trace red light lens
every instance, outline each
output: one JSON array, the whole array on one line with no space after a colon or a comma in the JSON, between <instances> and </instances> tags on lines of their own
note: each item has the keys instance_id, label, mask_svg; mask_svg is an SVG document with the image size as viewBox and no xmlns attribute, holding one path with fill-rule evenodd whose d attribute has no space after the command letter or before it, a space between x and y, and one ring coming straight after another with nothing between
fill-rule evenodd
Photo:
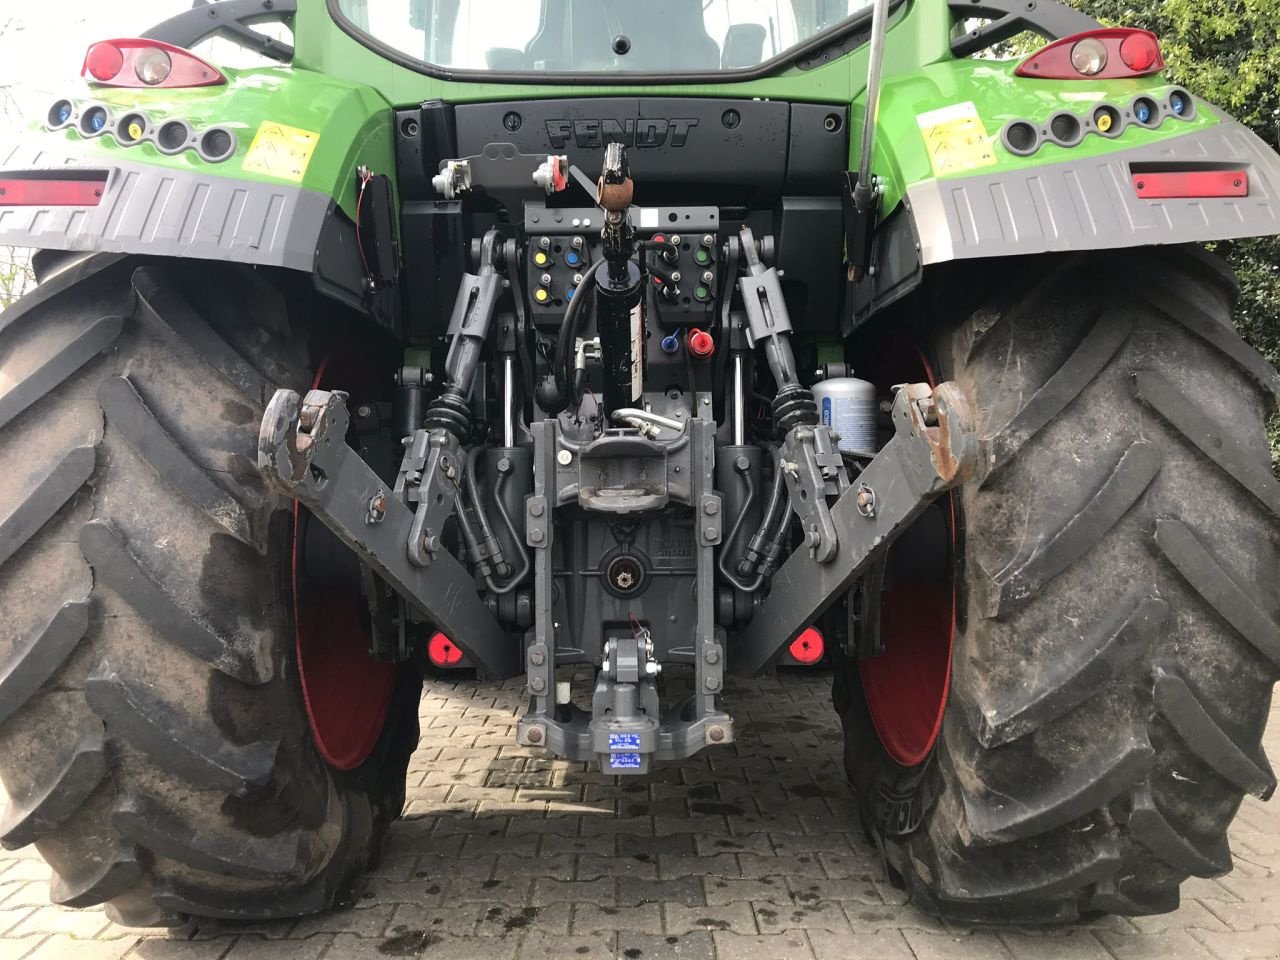
<instances>
[{"instance_id":1,"label":"red light lens","mask_svg":"<svg viewBox=\"0 0 1280 960\"><path fill-rule=\"evenodd\" d=\"M463 657L462 651L452 643L450 639L442 633L437 632L430 639L428 643L428 656L432 663L440 667L453 667L460 663Z\"/></svg>"},{"instance_id":2,"label":"red light lens","mask_svg":"<svg viewBox=\"0 0 1280 960\"><path fill-rule=\"evenodd\" d=\"M790 643L789 652L792 658L803 665L812 665L817 663L823 658L825 651L825 642L822 634L816 627L809 627L803 631Z\"/></svg>"},{"instance_id":3,"label":"red light lens","mask_svg":"<svg viewBox=\"0 0 1280 960\"><path fill-rule=\"evenodd\" d=\"M81 74L97 83L114 87L153 87L178 88L226 84L226 77L215 67L183 48L155 40L133 38L107 40L93 44L87 53Z\"/></svg>"},{"instance_id":4,"label":"red light lens","mask_svg":"<svg viewBox=\"0 0 1280 960\"><path fill-rule=\"evenodd\" d=\"M0 179L0 207L31 206L98 206L105 188L105 179Z\"/></svg>"},{"instance_id":5,"label":"red light lens","mask_svg":"<svg viewBox=\"0 0 1280 960\"><path fill-rule=\"evenodd\" d=\"M1132 174L1136 196L1145 199L1172 199L1228 197L1246 197L1250 194L1247 170L1173 171Z\"/></svg>"},{"instance_id":6,"label":"red light lens","mask_svg":"<svg viewBox=\"0 0 1280 960\"><path fill-rule=\"evenodd\" d=\"M1156 61L1160 54L1158 43L1152 35L1145 33L1134 33L1124 39L1120 45L1120 57L1129 68L1137 72L1144 72L1150 69Z\"/></svg>"},{"instance_id":7,"label":"red light lens","mask_svg":"<svg viewBox=\"0 0 1280 960\"><path fill-rule=\"evenodd\" d=\"M101 82L110 81L118 75L123 67L124 59L122 51L112 43L102 42L91 46L86 56L84 68L95 79Z\"/></svg>"},{"instance_id":8,"label":"red light lens","mask_svg":"<svg viewBox=\"0 0 1280 960\"><path fill-rule=\"evenodd\" d=\"M1153 74L1165 69L1157 37L1148 31L1125 28L1102 28L1059 39L1043 47L1019 64L1015 71L1017 77L1064 80L1100 80L1128 78Z\"/></svg>"}]
</instances>

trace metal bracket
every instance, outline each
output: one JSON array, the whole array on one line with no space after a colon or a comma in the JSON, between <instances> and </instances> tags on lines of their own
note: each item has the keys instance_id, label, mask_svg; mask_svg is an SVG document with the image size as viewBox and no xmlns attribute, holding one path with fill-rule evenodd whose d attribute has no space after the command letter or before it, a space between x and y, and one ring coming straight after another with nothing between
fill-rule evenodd
<instances>
[{"instance_id":1,"label":"metal bracket","mask_svg":"<svg viewBox=\"0 0 1280 960\"><path fill-rule=\"evenodd\" d=\"M895 437L874 457L859 477L859 484L846 489L830 513L841 547L829 563L818 562L803 549L797 549L774 577L769 594L739 638L734 653L734 673L755 675L773 661L793 638L847 591L936 497L974 475L980 455L975 419L967 400L957 385L949 382L932 389L926 383L899 386L892 409ZM874 510L867 514L864 487L874 491Z\"/></svg>"},{"instance_id":2,"label":"metal bracket","mask_svg":"<svg viewBox=\"0 0 1280 960\"><path fill-rule=\"evenodd\" d=\"M286 63L294 59L293 45L279 41L251 28L252 23L268 21L289 21L297 12L297 0L220 0L216 2L196 0L192 8L167 19L149 29L142 37L189 48L210 35L216 33L247 49L253 50L271 59Z\"/></svg>"},{"instance_id":3,"label":"metal bracket","mask_svg":"<svg viewBox=\"0 0 1280 960\"><path fill-rule=\"evenodd\" d=\"M345 442L349 418L345 393L312 390L302 399L292 390L278 390L267 407L258 438L258 467L269 488L298 500L413 606L445 633L476 665L494 677L510 677L521 670L517 647L478 596L473 576L450 553L440 549L426 568L411 562L407 548L416 517L401 497L385 495L385 483Z\"/></svg>"},{"instance_id":4,"label":"metal bracket","mask_svg":"<svg viewBox=\"0 0 1280 960\"><path fill-rule=\"evenodd\" d=\"M827 500L828 495L842 495L849 485L842 457L828 429L821 425L794 427L785 438L779 453L779 465L784 474L792 507L800 522L810 554L818 563L829 563L839 550L839 534L833 522Z\"/></svg>"},{"instance_id":5,"label":"metal bracket","mask_svg":"<svg viewBox=\"0 0 1280 960\"><path fill-rule=\"evenodd\" d=\"M949 7L958 18L971 19L987 19L988 23L956 36L951 41L952 54L960 60L1028 30L1053 39L1057 39L1099 28L1098 21L1056 0L950 0Z\"/></svg>"}]
</instances>

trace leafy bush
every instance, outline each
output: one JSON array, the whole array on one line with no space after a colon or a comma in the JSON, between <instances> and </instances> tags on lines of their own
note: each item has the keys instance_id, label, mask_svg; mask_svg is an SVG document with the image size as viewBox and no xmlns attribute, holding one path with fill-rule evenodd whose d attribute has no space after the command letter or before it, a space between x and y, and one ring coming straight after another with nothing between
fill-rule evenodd
<instances>
[{"instance_id":1,"label":"leafy bush","mask_svg":"<svg viewBox=\"0 0 1280 960\"><path fill-rule=\"evenodd\" d=\"M1067 0L1073 6L1107 24L1140 27L1154 31L1161 39L1170 78L1202 97L1222 107L1248 126L1275 150L1280 144L1280 0ZM1243 336L1273 363L1280 365L1280 238L1273 237L1215 244L1236 270L1242 287L1235 321Z\"/></svg>"}]
</instances>

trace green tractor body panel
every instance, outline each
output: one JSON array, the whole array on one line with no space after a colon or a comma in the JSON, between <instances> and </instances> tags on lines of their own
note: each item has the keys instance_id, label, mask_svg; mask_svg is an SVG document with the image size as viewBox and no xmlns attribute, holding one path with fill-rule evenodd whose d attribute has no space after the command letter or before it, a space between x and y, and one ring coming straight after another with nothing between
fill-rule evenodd
<instances>
[{"instance_id":1,"label":"green tractor body panel","mask_svg":"<svg viewBox=\"0 0 1280 960\"><path fill-rule=\"evenodd\" d=\"M112 197L80 224L8 218L0 227L0 242L58 249L158 252L259 263L320 272L325 230L353 231L360 168L387 174L396 190L395 109L435 101L454 105L638 98L687 98L820 104L847 109L848 157L854 166L860 145L869 53L866 37L760 75L612 83L606 77L486 79L482 72L431 69L381 46L347 21L334 0L300 0L293 22L296 44L292 65L226 72L227 85L182 89L109 88L72 80L64 93L79 115L96 103L111 115L105 132L86 138L73 121L57 130L41 117L6 166L19 171L73 163L113 171L107 192L134 182L146 199L164 191L166 210L125 197L139 222L121 229L121 196ZM1253 136L1205 103L1177 117L1168 107L1175 89L1162 76L1102 81L1029 79L1015 75L1016 62L954 57L951 48L955 17L945 0L911 0L896 5L889 19L873 166L881 187L880 220L887 224L904 203L912 209L896 240L886 230L878 243L916 246L923 264L968 257L1225 238L1272 232L1278 219L1270 198L1280 192L1280 160ZM1131 195L1127 162L1247 163L1255 186L1246 201L1213 200L1223 215L1201 217L1198 201L1168 201L1157 214ZM150 142L123 146L111 128L135 111L146 114L153 134L166 120L184 120L193 132L192 148L169 154ZM214 124L235 133L236 150L223 162L208 162L194 149L195 137ZM1002 133L1022 120L1034 131L1039 149L1013 151ZM1080 128L1068 146L1050 134L1050 120L1066 112ZM1118 132L1102 135L1092 121L1103 105L1115 109ZM1131 118L1138 96L1160 105L1149 125ZM1123 207L1118 231L1103 210ZM1039 181L1040 171L1061 182L1052 190ZM867 310L884 302L883 290L869 296ZM900 256L896 274L918 272ZM990 197L1007 183L1002 199L980 210ZM1204 139L1226 124L1231 135ZM1077 187L1078 170L1095 179Z\"/></svg>"},{"instance_id":2,"label":"green tractor body panel","mask_svg":"<svg viewBox=\"0 0 1280 960\"><path fill-rule=\"evenodd\" d=\"M300 68L283 66L224 71L229 81L224 85L179 89L108 88L77 81L68 84L65 95L82 111L91 103L104 104L115 121L141 112L156 130L169 120L186 121L196 135L214 125L233 131L238 145L234 154L224 161L210 164L191 148L171 155L149 142L126 147L108 127L99 137L85 138L74 124L48 134L86 157L108 164L120 161L143 163L182 174L219 177L302 188L329 196L352 215L355 203L355 169L359 162L385 170L391 167L391 121L387 103L369 86Z\"/></svg>"}]
</instances>

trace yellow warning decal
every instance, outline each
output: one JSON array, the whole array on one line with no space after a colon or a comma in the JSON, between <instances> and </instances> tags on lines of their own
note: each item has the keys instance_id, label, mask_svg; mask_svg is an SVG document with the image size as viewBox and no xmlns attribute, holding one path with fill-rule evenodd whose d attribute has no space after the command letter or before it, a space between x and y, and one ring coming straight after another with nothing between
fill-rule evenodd
<instances>
[{"instance_id":1,"label":"yellow warning decal","mask_svg":"<svg viewBox=\"0 0 1280 960\"><path fill-rule=\"evenodd\" d=\"M279 179L301 181L318 141L320 134L279 123L267 121L261 124L243 161L242 169L247 172L258 173Z\"/></svg>"},{"instance_id":2,"label":"yellow warning decal","mask_svg":"<svg viewBox=\"0 0 1280 960\"><path fill-rule=\"evenodd\" d=\"M990 140L973 102L963 102L917 115L918 124L928 152L934 176L940 176L980 167L995 165L997 160Z\"/></svg>"}]
</instances>

